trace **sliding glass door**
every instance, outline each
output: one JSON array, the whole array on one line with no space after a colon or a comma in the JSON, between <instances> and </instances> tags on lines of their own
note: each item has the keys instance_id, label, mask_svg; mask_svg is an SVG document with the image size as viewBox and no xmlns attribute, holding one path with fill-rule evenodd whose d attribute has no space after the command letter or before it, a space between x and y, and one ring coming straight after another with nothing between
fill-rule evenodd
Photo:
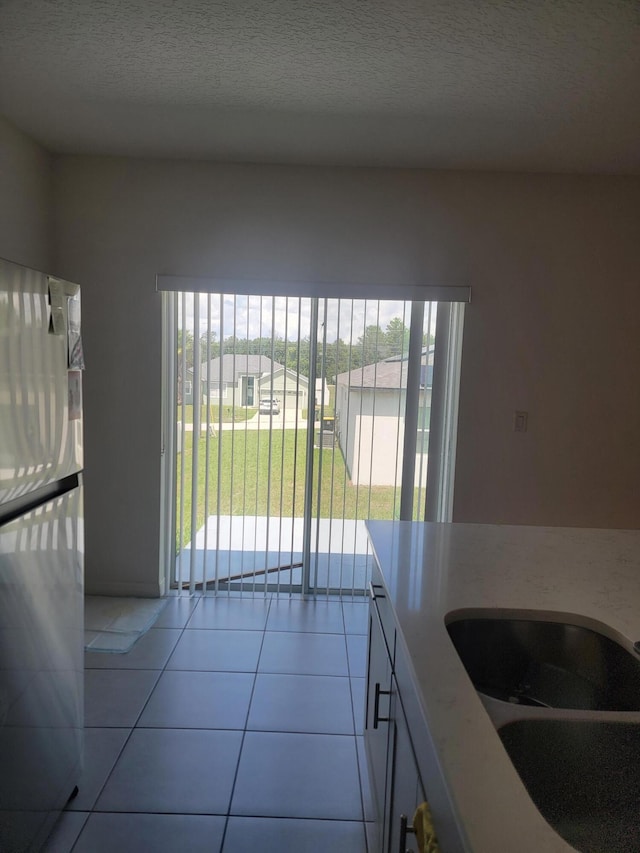
<instances>
[{"instance_id":1,"label":"sliding glass door","mask_svg":"<svg viewBox=\"0 0 640 853\"><path fill-rule=\"evenodd\" d=\"M438 361L438 303L432 302L178 291L165 295L166 381L166 496L170 583L184 589L363 594L367 587L372 562L365 529L366 519L424 519L426 510L433 411L434 362Z\"/></svg>"}]
</instances>

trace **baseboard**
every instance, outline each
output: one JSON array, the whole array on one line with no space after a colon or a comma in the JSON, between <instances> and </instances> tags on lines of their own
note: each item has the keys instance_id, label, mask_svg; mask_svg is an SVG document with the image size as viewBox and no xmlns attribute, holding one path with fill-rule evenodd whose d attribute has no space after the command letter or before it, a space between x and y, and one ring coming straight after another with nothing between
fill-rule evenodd
<instances>
[{"instance_id":1,"label":"baseboard","mask_svg":"<svg viewBox=\"0 0 640 853\"><path fill-rule=\"evenodd\" d=\"M120 581L85 582L85 595L98 595L124 597L156 598L162 597L163 593L161 587L160 581L153 583L132 582Z\"/></svg>"}]
</instances>

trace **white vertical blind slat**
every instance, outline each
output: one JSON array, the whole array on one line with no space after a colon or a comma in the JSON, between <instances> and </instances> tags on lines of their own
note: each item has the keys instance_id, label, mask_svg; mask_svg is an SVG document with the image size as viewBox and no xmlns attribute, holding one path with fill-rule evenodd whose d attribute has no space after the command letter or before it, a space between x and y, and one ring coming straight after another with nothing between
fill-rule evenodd
<instances>
[{"instance_id":1,"label":"white vertical blind slat","mask_svg":"<svg viewBox=\"0 0 640 853\"><path fill-rule=\"evenodd\" d=\"M201 385L200 380L201 364L199 326L199 296L194 299L193 367L193 374L192 395L193 401L192 412L192 460L191 483L191 544L189 570L189 590L191 595L195 592L197 567L197 545L196 540L198 508L199 456L201 429Z\"/></svg>"},{"instance_id":2,"label":"white vertical blind slat","mask_svg":"<svg viewBox=\"0 0 640 853\"><path fill-rule=\"evenodd\" d=\"M210 453L211 423L211 410L209 398L210 366L212 356L211 349L212 320L211 315L211 294L207 294L206 304L207 308L207 334L205 360L206 366L206 373L205 377L207 385L206 407L205 458L204 507L204 538L202 562L201 583L203 592L207 591L207 563L209 535L209 489L210 467L209 463ZM199 394L198 402L200 405L201 397Z\"/></svg>"},{"instance_id":3,"label":"white vertical blind slat","mask_svg":"<svg viewBox=\"0 0 640 853\"><path fill-rule=\"evenodd\" d=\"M186 443L186 405L185 401L186 391L186 359L186 294L183 292L181 303L181 322L180 327L182 356L181 363L181 414L180 437L181 458L180 481L180 516L178 570L178 582L180 589L183 583L184 571L183 563L185 550L184 532L185 528L185 493L187 458ZM177 303L179 294L175 294Z\"/></svg>"}]
</instances>

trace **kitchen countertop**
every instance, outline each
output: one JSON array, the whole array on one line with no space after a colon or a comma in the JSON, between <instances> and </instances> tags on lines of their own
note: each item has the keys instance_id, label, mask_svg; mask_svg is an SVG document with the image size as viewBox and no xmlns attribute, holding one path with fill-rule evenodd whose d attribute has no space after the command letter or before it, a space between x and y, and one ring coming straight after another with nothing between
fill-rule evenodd
<instances>
[{"instance_id":1,"label":"kitchen countertop","mask_svg":"<svg viewBox=\"0 0 640 853\"><path fill-rule=\"evenodd\" d=\"M398 641L407 653L421 714L428 728L442 791L432 805L447 801L460 831L460 840L452 840L452 849L477 852L559 853L574 850L548 824L535 807L502 746L497 733L456 652L445 627L445 617L453 612L486 608L517 612L521 617L545 618L541 613L601 631L628 649L640 638L640 531L632 531L469 524L451 524L369 521L366 526L400 632ZM442 815L443 843L449 831ZM433 813L438 828L437 808Z\"/></svg>"}]
</instances>

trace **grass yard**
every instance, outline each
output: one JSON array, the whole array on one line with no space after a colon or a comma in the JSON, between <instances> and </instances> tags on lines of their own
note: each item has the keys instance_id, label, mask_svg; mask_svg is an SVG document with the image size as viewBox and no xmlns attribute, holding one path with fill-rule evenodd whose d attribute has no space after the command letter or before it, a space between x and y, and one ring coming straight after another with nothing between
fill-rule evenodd
<instances>
[{"instance_id":1,"label":"grass yard","mask_svg":"<svg viewBox=\"0 0 640 853\"><path fill-rule=\"evenodd\" d=\"M298 430L296 447L296 430L253 431L221 432L221 437L209 437L208 501L205 494L206 472L206 436L199 440L196 529L200 528L209 514L302 517L304 509L304 476L306 457L306 430ZM318 495L318 457L322 453L322 481L320 501L320 516L326 518L331 516L351 519L393 519L395 498L395 517L399 512L400 490L392 486L353 486L348 479L342 455L337 445L333 451L315 449L314 514ZM184 527L182 543L180 543L180 506L177 507L178 549L191 541L192 469L193 433L186 433L184 453L178 454L177 473L178 489L181 482L183 455L186 463L184 475ZM221 452L221 491L219 508L217 499L218 457Z\"/></svg>"},{"instance_id":2,"label":"grass yard","mask_svg":"<svg viewBox=\"0 0 640 853\"><path fill-rule=\"evenodd\" d=\"M222 408L222 423L229 423L233 422L240 423L250 419L255 416L258 410L257 407L251 408L224 406ZM220 407L216 405L209 406L210 411L209 420L214 426L219 423L220 415ZM193 424L193 405L184 405L184 423ZM201 423L206 423L207 417L207 405L201 405ZM180 404L177 408L177 422L183 421L183 408Z\"/></svg>"}]
</instances>

